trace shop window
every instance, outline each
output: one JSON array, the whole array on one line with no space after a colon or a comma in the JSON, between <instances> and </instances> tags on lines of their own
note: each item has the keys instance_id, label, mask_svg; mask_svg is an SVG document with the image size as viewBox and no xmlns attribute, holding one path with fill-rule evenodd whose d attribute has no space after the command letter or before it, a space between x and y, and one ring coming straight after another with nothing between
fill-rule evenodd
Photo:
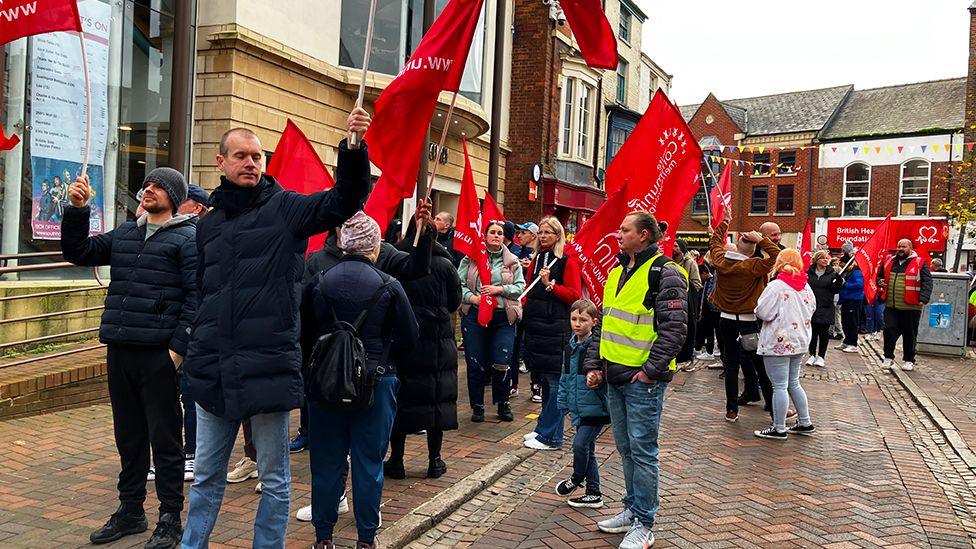
<instances>
[{"instance_id":1,"label":"shop window","mask_svg":"<svg viewBox=\"0 0 976 549\"><path fill-rule=\"evenodd\" d=\"M901 176L899 210L899 215L927 215L929 203L930 164L924 160L910 160L901 166Z\"/></svg>"},{"instance_id":2,"label":"shop window","mask_svg":"<svg viewBox=\"0 0 976 549\"><path fill-rule=\"evenodd\" d=\"M794 185L778 185L776 188L776 213L794 213Z\"/></svg>"},{"instance_id":3,"label":"shop window","mask_svg":"<svg viewBox=\"0 0 976 549\"><path fill-rule=\"evenodd\" d=\"M783 151L779 153L778 159L777 174L782 175L791 174L795 174L796 156L796 151Z\"/></svg>"},{"instance_id":4,"label":"shop window","mask_svg":"<svg viewBox=\"0 0 976 549\"><path fill-rule=\"evenodd\" d=\"M768 187L764 185L759 186L753 186L751 192L751 202L750 213L757 214L764 214L768 212Z\"/></svg>"},{"instance_id":5,"label":"shop window","mask_svg":"<svg viewBox=\"0 0 976 549\"><path fill-rule=\"evenodd\" d=\"M868 216L870 200L870 165L859 162L846 166L844 174L843 201L843 216Z\"/></svg>"}]
</instances>

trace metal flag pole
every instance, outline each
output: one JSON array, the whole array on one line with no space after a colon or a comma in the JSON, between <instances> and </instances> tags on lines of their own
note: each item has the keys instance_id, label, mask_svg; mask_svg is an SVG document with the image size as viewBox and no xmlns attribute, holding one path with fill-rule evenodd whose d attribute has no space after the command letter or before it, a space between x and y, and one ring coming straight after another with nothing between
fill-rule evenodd
<instances>
[{"instance_id":1,"label":"metal flag pole","mask_svg":"<svg viewBox=\"0 0 976 549\"><path fill-rule=\"evenodd\" d=\"M458 91L454 91L452 97L451 101L443 127L439 142L435 153L434 164L431 170L425 196L422 202L426 202L430 197L432 187L439 163L439 158L444 146L450 125L458 94ZM415 235L413 246L415 247L418 245L421 231L418 230Z\"/></svg>"},{"instance_id":2,"label":"metal flag pole","mask_svg":"<svg viewBox=\"0 0 976 549\"><path fill-rule=\"evenodd\" d=\"M363 65L361 73L361 79L355 106L361 108L363 104L365 88L371 50L371 46L374 29L375 17L377 6L377 0L371 0L370 11L367 30ZM349 144L353 146L357 146L359 141L358 135L354 132L349 138Z\"/></svg>"},{"instance_id":3,"label":"metal flag pole","mask_svg":"<svg viewBox=\"0 0 976 549\"><path fill-rule=\"evenodd\" d=\"M89 159L89 154L91 135L91 92L90 79L85 40L83 31L79 31L79 35L81 52L83 73L85 85L85 96L86 100L85 117L85 133L84 146L82 158L82 164L81 177L87 177L87 170Z\"/></svg>"}]
</instances>

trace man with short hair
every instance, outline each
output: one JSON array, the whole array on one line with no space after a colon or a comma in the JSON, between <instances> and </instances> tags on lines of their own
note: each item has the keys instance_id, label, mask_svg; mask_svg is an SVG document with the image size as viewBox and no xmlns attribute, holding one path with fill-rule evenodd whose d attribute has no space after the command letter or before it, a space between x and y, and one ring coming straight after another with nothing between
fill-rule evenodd
<instances>
[{"instance_id":1,"label":"man with short hair","mask_svg":"<svg viewBox=\"0 0 976 549\"><path fill-rule=\"evenodd\" d=\"M901 368L906 371L912 371L915 365L917 337L922 309L930 300L933 287L932 277L927 265L913 250L912 242L906 238L898 241L896 254L888 259L878 274L878 283L881 288L881 297L885 304L883 338L884 357L883 362L884 367L894 368L894 353L898 338L902 337L904 362Z\"/></svg>"},{"instance_id":2,"label":"man with short hair","mask_svg":"<svg viewBox=\"0 0 976 549\"><path fill-rule=\"evenodd\" d=\"M91 190L87 177L79 177L69 188L70 205L65 209L60 240L65 260L83 266L111 265L111 276L98 338L107 345L108 388L112 407L115 439L121 461L118 488L121 505L102 527L91 533L90 540L96 544L108 543L149 528L144 511L151 448L156 471L155 482L160 514L156 529L146 545L146 549L168 549L178 546L182 532L184 450L181 436L182 420L176 373L185 356L195 313L197 252L195 216L177 214L178 206L187 195L187 186L181 173L170 168L155 168L144 180L141 201L145 214L105 234L89 236Z\"/></svg>"},{"instance_id":3,"label":"man with short hair","mask_svg":"<svg viewBox=\"0 0 976 549\"><path fill-rule=\"evenodd\" d=\"M540 227L535 223L530 221L520 225L516 225L518 241L522 248L522 251L519 259L531 259L537 247L538 237Z\"/></svg>"},{"instance_id":4,"label":"man with short hair","mask_svg":"<svg viewBox=\"0 0 976 549\"><path fill-rule=\"evenodd\" d=\"M258 137L249 129L235 128L222 135L216 162L223 175L211 198L212 211L199 223L197 278L200 294L198 313L188 351L186 369L190 390L197 403L197 444L195 482L191 488L183 549L206 548L224 495L228 462L242 420L250 418L262 493L254 524L254 547L284 547L290 498L290 475L288 445L289 411L302 406L304 399L299 338L300 283L308 237L340 225L361 208L369 191L370 171L365 142L355 145L339 144L335 188L310 195L286 192L276 180L263 172L264 150ZM366 111L356 107L347 119L347 132L362 137L371 119Z\"/></svg>"},{"instance_id":5,"label":"man with short hair","mask_svg":"<svg viewBox=\"0 0 976 549\"><path fill-rule=\"evenodd\" d=\"M454 243L455 219L454 215L446 211L440 211L433 219L433 223L437 231L437 235L436 242L444 246L450 254L455 267L459 266L461 260L464 256L463 254L454 250Z\"/></svg>"},{"instance_id":6,"label":"man with short hair","mask_svg":"<svg viewBox=\"0 0 976 549\"><path fill-rule=\"evenodd\" d=\"M945 269L944 264L942 260L938 258L931 259L931 272L948 273L947 269Z\"/></svg>"}]
</instances>

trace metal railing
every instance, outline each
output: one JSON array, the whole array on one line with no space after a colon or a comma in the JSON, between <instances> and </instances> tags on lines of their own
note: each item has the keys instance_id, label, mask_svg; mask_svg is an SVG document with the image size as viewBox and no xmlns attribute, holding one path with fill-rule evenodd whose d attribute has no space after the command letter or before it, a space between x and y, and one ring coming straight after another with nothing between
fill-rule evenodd
<instances>
[{"instance_id":1,"label":"metal railing","mask_svg":"<svg viewBox=\"0 0 976 549\"><path fill-rule=\"evenodd\" d=\"M27 259L58 258L62 256L61 252L36 252L34 253L10 254L0 255L0 274L32 272L71 268L78 268L70 262L60 261L35 264L21 265L19 261ZM93 275L98 285L0 297L0 303L29 299L87 292L104 288L105 284L98 275L97 268L92 268ZM96 327L67 331L4 343L0 343L0 351L12 348L58 340L97 332L100 328ZM13 323L41 320L76 314L81 314L104 309L103 305L36 314L21 317L0 319L0 326ZM11 362L0 364L0 369L32 363L52 358L61 357L102 348L105 344L95 344L49 354L45 354ZM16 265L8 265L9 261L17 261Z\"/></svg>"}]
</instances>

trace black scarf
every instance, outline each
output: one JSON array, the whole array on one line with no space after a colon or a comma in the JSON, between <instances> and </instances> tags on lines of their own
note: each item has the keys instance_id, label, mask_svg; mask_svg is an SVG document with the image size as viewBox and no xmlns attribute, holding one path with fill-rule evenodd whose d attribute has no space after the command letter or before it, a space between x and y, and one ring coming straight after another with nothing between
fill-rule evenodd
<instances>
[{"instance_id":1,"label":"black scarf","mask_svg":"<svg viewBox=\"0 0 976 549\"><path fill-rule=\"evenodd\" d=\"M253 187L242 187L232 182L224 176L221 177L220 184L213 193L212 202L214 208L225 210L229 216L236 215L259 205L268 199L277 189L278 184L271 178L263 174L257 185Z\"/></svg>"}]
</instances>

